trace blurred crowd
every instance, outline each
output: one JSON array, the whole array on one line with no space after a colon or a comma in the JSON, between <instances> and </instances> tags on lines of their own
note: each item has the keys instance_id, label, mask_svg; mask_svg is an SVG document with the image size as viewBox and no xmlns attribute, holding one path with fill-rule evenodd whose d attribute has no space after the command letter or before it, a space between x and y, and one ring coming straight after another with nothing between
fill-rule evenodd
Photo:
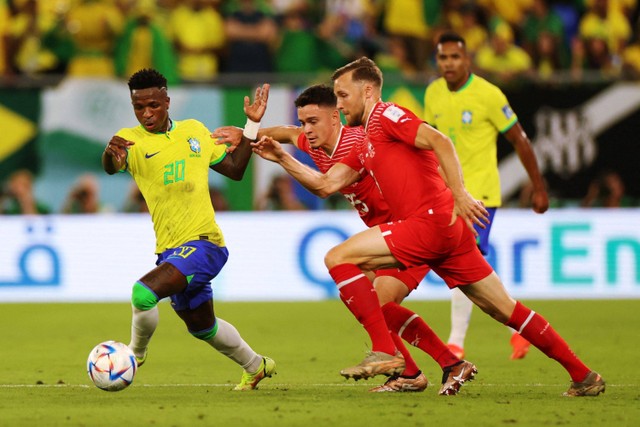
<instances>
[{"instance_id":1,"label":"blurred crowd","mask_svg":"<svg viewBox=\"0 0 640 427\"><path fill-rule=\"evenodd\" d=\"M125 78L142 67L155 67L168 78L169 83L214 82L221 76L251 76L256 72L282 76L304 75L311 80L363 55L375 59L386 76L426 83L435 76L434 41L444 30L454 30L465 38L477 72L503 85L522 77L544 81L584 81L590 78L640 79L640 11L636 0L175 0L0 0L0 87L22 79L37 79L48 76ZM90 174L79 176L58 213L34 198L32 174L19 169L0 184L0 214L65 213L92 213L104 211L146 212L146 206L134 182L123 207L105 207L100 200L98 180ZM594 179L579 206L636 206L638 202L626 196L623 180L613 171L604 171ZM297 198L288 176L276 176L265 194L256 195L254 210L295 210L313 208ZM210 193L217 211L230 209L221 190L212 187ZM341 197L328 199L326 208L345 208ZM523 188L517 207L526 207L527 187Z\"/></svg>"},{"instance_id":2,"label":"blurred crowd","mask_svg":"<svg viewBox=\"0 0 640 427\"><path fill-rule=\"evenodd\" d=\"M46 203L38 199L34 190L34 175L28 169L19 169L10 174L8 178L0 185L0 215L17 215L28 214L37 215L58 213L67 214L90 214L112 212L137 213L149 213L147 204L135 182L131 181L128 193L121 206L113 206L103 203L100 193L100 184L96 175L92 173L86 173L79 176L69 189L60 210L54 209ZM210 186L210 195L215 210L219 212L230 210L229 205L222 191L214 186ZM259 210L270 209L257 207Z\"/></svg>"},{"instance_id":3,"label":"blurred crowd","mask_svg":"<svg viewBox=\"0 0 640 427\"><path fill-rule=\"evenodd\" d=\"M405 79L428 79L434 72L433 42L442 31L451 29L465 36L479 73L498 76L502 81L522 76L547 80L559 75L580 80L587 76L639 78L640 74L640 39L637 0L257 0L0 0L0 72L7 83L15 76L35 77L44 75L126 77L142 67L154 67L168 77L170 83L214 81L221 73L316 73L332 70L361 55L373 57L386 74L395 73Z\"/></svg>"},{"instance_id":4,"label":"blurred crowd","mask_svg":"<svg viewBox=\"0 0 640 427\"><path fill-rule=\"evenodd\" d=\"M117 207L106 205L101 201L99 180L93 173L87 173L79 176L69 190L61 209L57 211L36 198L34 190L34 175L24 168L12 173L0 187L0 215L40 215L57 213L68 214L90 214L112 212L135 213L148 213L148 207L135 182L131 181L130 188L122 206ZM589 185L586 193L581 200L566 200L557 198L551 193L551 207L615 208L638 207L640 202L626 193L624 182L618 173L608 168L598 173ZM292 211L317 209L319 207L306 205L294 190L294 182L288 174L275 174L265 193L256 195L253 209L259 211ZM222 191L214 186L210 186L210 195L215 211L220 212L232 210ZM531 185L524 185L518 197L510 201L505 205L514 208L531 208L530 198ZM327 198L322 208L332 210L350 209L350 205L343 196L338 193Z\"/></svg>"}]
</instances>

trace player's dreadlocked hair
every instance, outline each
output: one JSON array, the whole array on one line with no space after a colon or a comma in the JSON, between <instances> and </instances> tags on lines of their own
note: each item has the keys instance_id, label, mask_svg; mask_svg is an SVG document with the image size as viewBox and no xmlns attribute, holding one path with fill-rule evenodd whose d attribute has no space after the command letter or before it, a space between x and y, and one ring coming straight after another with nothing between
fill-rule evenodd
<instances>
[{"instance_id":1,"label":"player's dreadlocked hair","mask_svg":"<svg viewBox=\"0 0 640 427\"><path fill-rule=\"evenodd\" d=\"M130 91L141 89L154 88L152 87L163 88L167 88L167 81L165 77L155 69L150 69L146 68L138 71L131 76L128 82L128 84Z\"/></svg>"},{"instance_id":2,"label":"player's dreadlocked hair","mask_svg":"<svg viewBox=\"0 0 640 427\"><path fill-rule=\"evenodd\" d=\"M337 99L332 88L323 84L311 86L303 91L295 100L295 106L298 108L313 104L325 107L336 107L337 103Z\"/></svg>"},{"instance_id":3,"label":"player's dreadlocked hair","mask_svg":"<svg viewBox=\"0 0 640 427\"><path fill-rule=\"evenodd\" d=\"M374 61L366 57L362 57L336 70L331 77L333 81L345 74L353 71L352 76L351 75L353 81L366 81L374 84L375 86L382 87L383 80L382 73Z\"/></svg>"},{"instance_id":4,"label":"player's dreadlocked hair","mask_svg":"<svg viewBox=\"0 0 640 427\"><path fill-rule=\"evenodd\" d=\"M438 40L437 44L441 44L445 43L450 42L460 43L464 49L465 47L466 49L466 43L463 37L458 34L454 32L443 32L445 33L441 34Z\"/></svg>"}]
</instances>

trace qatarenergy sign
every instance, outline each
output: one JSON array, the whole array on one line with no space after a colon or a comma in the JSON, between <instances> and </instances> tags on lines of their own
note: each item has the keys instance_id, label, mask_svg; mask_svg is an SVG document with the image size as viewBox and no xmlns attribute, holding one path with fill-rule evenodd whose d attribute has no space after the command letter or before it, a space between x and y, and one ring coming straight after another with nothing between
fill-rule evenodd
<instances>
[{"instance_id":1,"label":"qatarenergy sign","mask_svg":"<svg viewBox=\"0 0 640 427\"><path fill-rule=\"evenodd\" d=\"M640 298L640 209L556 209L539 216L527 210L498 210L492 230L492 247L488 258L509 290L516 298L563 299L608 298ZM0 217L0 234L4 243L0 246L0 302L128 301L132 284L154 266L154 239L150 218L144 214L107 214L101 215ZM262 301L317 300L337 297L335 287L322 261L327 250L364 227L354 211L317 211L313 212L230 213L224 212L217 215L230 251L230 259L213 284L215 299L231 301ZM430 273L410 299L448 299L449 291L438 277Z\"/></svg>"}]
</instances>

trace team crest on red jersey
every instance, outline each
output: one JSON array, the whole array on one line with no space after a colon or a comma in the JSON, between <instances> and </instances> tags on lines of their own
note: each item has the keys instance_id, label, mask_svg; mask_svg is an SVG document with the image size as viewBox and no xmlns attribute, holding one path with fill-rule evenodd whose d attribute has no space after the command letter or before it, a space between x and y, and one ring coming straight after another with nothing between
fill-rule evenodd
<instances>
[{"instance_id":1,"label":"team crest on red jersey","mask_svg":"<svg viewBox=\"0 0 640 427\"><path fill-rule=\"evenodd\" d=\"M375 155L375 150L373 144L372 145L371 141L367 140L367 152L366 156L370 158L373 158Z\"/></svg>"},{"instance_id":2,"label":"team crest on red jersey","mask_svg":"<svg viewBox=\"0 0 640 427\"><path fill-rule=\"evenodd\" d=\"M365 158L368 158L367 157L371 159L376 155L376 151L374 147L373 149L373 145L369 139L368 137L367 140L365 142L367 145L367 151L365 155Z\"/></svg>"}]
</instances>

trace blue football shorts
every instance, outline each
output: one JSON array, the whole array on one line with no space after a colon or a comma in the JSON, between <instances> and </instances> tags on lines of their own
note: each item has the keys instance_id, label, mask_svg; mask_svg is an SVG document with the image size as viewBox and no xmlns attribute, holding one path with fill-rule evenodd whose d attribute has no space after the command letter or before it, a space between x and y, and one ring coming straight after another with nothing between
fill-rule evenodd
<instances>
[{"instance_id":1,"label":"blue football shorts","mask_svg":"<svg viewBox=\"0 0 640 427\"><path fill-rule=\"evenodd\" d=\"M494 208L486 208L489 214L489 223L487 224L485 223L486 228L482 228L478 225L474 223L474 229L478 232L478 236L476 238L476 243L482 254L482 255L486 256L489 252L489 236L494 217L496 212L497 208L493 207Z\"/></svg>"},{"instance_id":2,"label":"blue football shorts","mask_svg":"<svg viewBox=\"0 0 640 427\"><path fill-rule=\"evenodd\" d=\"M220 247L206 240L194 240L186 243L176 248L169 249L158 255L156 265L167 262L173 265L187 278L192 277L183 291L170 297L172 306L175 311L181 311L189 309L194 309L203 303L213 298L211 282L219 273L228 260L229 253L226 247Z\"/></svg>"}]
</instances>

